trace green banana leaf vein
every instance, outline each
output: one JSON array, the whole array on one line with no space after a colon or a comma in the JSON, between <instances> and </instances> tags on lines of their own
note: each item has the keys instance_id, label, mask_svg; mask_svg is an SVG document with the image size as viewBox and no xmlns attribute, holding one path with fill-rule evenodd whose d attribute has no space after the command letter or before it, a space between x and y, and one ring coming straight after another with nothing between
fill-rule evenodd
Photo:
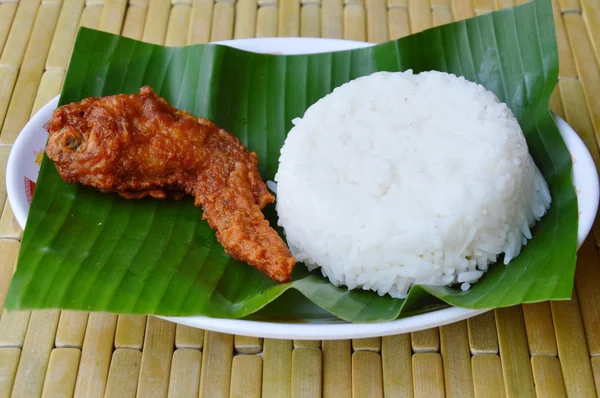
<instances>
[{"instance_id":1,"label":"green banana leaf vein","mask_svg":"<svg viewBox=\"0 0 600 398\"><path fill-rule=\"evenodd\" d=\"M86 97L138 92L141 85L148 85L175 106L208 119L237 136L251 150L258 154L260 171L265 180L272 179L277 169L280 149L295 117L300 117L309 106L341 84L376 71L430 70L447 71L482 84L510 106L525 133L533 157L549 184L554 203L547 214L534 230L534 236L520 256L506 266L497 264L467 292L448 287L414 286L406 300L381 297L374 292L334 287L318 273L309 273L302 264L297 265L292 283L277 284L249 266L227 256L192 201L154 200L130 201L62 181L51 161L44 157L23 238L17 269L5 303L8 310L51 308L174 316L201 315L228 318L249 317L271 302L290 318L299 317L299 305L306 299L342 319L355 322L387 321L449 305L471 308L490 308L551 299L566 299L571 297L575 265L577 238L577 203L571 180L571 158L547 108L558 77L558 55L550 0L537 0L527 4L431 29L408 37L367 48L331 53L288 56L251 53L213 44L172 48L153 45L85 28L79 31L61 95L60 104L78 101ZM275 226L276 214L272 206L264 210Z\"/></svg>"}]
</instances>

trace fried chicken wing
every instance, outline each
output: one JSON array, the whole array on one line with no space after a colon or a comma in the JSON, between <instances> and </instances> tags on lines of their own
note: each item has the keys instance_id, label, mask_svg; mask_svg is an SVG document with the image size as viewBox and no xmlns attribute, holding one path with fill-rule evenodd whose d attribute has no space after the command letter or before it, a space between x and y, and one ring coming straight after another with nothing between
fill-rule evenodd
<instances>
[{"instance_id":1,"label":"fried chicken wing","mask_svg":"<svg viewBox=\"0 0 600 398\"><path fill-rule=\"evenodd\" d=\"M203 206L203 216L216 231L216 236L228 254L255 267L277 282L290 281L295 260L286 245L262 214L261 209L274 201L259 173L257 155L248 151L236 137L205 119L199 119L185 111L175 109L149 87L141 87L140 94L128 95L123 94L97 98L89 98L56 109L46 127L50 135L45 152L54 162L61 177L69 183L79 183L93 187L105 193L117 193L128 199L173 197L179 199L187 194L195 196L195 206Z\"/></svg>"}]
</instances>

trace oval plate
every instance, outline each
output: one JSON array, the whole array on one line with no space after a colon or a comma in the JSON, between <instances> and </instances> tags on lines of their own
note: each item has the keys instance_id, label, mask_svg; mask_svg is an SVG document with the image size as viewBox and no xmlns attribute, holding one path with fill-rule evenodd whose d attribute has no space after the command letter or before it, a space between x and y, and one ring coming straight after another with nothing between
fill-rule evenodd
<instances>
[{"instance_id":1,"label":"oval plate","mask_svg":"<svg viewBox=\"0 0 600 398\"><path fill-rule=\"evenodd\" d=\"M362 324L356 324L344 322L333 316L327 317L303 318L292 323L280 322L265 322L237 319L223 319L200 316L184 317L160 317L170 321L194 327L226 333L260 337L286 339L312 339L316 340L362 338L411 332L456 322L487 311L453 307L449 307L428 313L412 316L389 322ZM48 134L42 126L50 119L53 110L57 107L59 97L57 96L36 113L24 128L16 140L8 160L6 177L8 198L18 223L24 228L40 165ZM572 128L561 117L555 116L555 120L562 136L572 155L573 161L573 182L578 196L579 218L578 243L581 244L589 232L596 215L599 197L598 177L594 163L584 144ZM253 52L279 54L303 54L345 50L372 46L368 43L326 39L288 38L264 38L217 42L215 43Z\"/></svg>"}]
</instances>

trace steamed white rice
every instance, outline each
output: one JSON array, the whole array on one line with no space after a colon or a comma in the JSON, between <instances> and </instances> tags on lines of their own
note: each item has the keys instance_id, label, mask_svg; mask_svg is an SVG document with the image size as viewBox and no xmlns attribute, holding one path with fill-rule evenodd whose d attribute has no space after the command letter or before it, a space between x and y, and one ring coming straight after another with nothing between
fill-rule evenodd
<instances>
[{"instance_id":1,"label":"steamed white rice","mask_svg":"<svg viewBox=\"0 0 600 398\"><path fill-rule=\"evenodd\" d=\"M279 170L276 176L279 225L283 227L293 255L311 269L321 267L322 273L335 285L374 290L380 294L403 298L413 284L447 285L461 284L463 289L479 279L503 252L505 265L518 255L531 236L530 228L546 213L551 201L547 185L531 157L520 126L508 107L482 86L447 73L429 72L417 74L408 71L401 73L378 73L357 79L342 86L310 107L302 118L296 119L281 151Z\"/></svg>"}]
</instances>

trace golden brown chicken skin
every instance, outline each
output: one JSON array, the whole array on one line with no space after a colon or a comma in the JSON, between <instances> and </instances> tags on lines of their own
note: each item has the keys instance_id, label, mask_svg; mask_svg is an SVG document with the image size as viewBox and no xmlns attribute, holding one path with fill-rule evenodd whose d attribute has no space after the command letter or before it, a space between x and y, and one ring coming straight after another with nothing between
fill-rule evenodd
<instances>
[{"instance_id":1,"label":"golden brown chicken skin","mask_svg":"<svg viewBox=\"0 0 600 398\"><path fill-rule=\"evenodd\" d=\"M140 94L88 98L76 103L65 105L55 110L51 119L46 125L49 135L46 151L62 178L69 183L79 183L93 187L105 193L117 193L128 199L137 199L149 196L162 199L170 196L180 198L187 194L195 196L195 206L203 206L203 216L216 231L216 236L228 254L257 268L275 281L286 282L290 280L295 261L287 246L264 217L261 208L274 201L259 173L257 155L248 151L236 137L205 119L199 119L185 111L175 109L149 87L141 87Z\"/></svg>"}]
</instances>

